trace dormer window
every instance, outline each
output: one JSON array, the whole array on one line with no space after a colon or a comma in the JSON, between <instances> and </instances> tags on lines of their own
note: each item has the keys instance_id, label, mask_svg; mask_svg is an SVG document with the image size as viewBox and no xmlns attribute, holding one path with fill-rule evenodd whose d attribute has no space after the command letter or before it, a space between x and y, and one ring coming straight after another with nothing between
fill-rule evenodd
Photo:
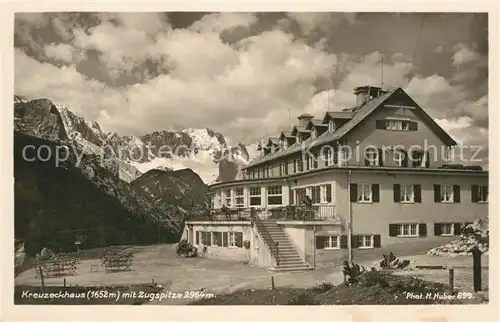
<instances>
[{"instance_id":1,"label":"dormer window","mask_svg":"<svg viewBox=\"0 0 500 322\"><path fill-rule=\"evenodd\" d=\"M283 149L287 149L288 147L288 143L286 139L282 142L282 145Z\"/></svg>"},{"instance_id":2,"label":"dormer window","mask_svg":"<svg viewBox=\"0 0 500 322\"><path fill-rule=\"evenodd\" d=\"M301 143L301 137L299 133L297 133L296 137L296 141L297 143Z\"/></svg>"},{"instance_id":3,"label":"dormer window","mask_svg":"<svg viewBox=\"0 0 500 322\"><path fill-rule=\"evenodd\" d=\"M335 130L335 122L332 120L330 120L328 124L328 131L330 132L334 132Z\"/></svg>"},{"instance_id":4,"label":"dormer window","mask_svg":"<svg viewBox=\"0 0 500 322\"><path fill-rule=\"evenodd\" d=\"M317 129L315 128L314 127L311 131L311 138L314 138L312 139L316 138L317 134Z\"/></svg>"}]
</instances>

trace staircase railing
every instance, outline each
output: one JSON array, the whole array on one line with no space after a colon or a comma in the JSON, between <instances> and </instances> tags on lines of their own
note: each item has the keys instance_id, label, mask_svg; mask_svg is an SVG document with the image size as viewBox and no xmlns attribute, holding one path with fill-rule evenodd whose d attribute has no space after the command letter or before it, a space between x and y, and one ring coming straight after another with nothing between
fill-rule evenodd
<instances>
[{"instance_id":1,"label":"staircase railing","mask_svg":"<svg viewBox=\"0 0 500 322\"><path fill-rule=\"evenodd\" d=\"M265 226L253 207L250 210L250 217L252 222L257 228L263 239L265 243L268 247L270 251L272 257L274 257L277 267L279 264L279 243L273 240L272 236Z\"/></svg>"}]
</instances>

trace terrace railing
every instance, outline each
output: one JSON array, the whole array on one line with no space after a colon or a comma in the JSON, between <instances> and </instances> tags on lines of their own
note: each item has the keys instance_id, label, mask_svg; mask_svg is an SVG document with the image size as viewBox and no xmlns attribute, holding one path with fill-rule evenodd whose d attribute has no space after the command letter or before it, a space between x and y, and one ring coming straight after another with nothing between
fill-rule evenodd
<instances>
[{"instance_id":1,"label":"terrace railing","mask_svg":"<svg viewBox=\"0 0 500 322\"><path fill-rule=\"evenodd\" d=\"M208 210L202 214L187 216L185 221L250 221L252 216L251 213L252 209L253 209L254 215L262 219L287 220L298 220L302 221L323 220L336 220L337 218L335 214L335 205L323 205L301 206L290 205L286 206L270 208L231 208L224 207L220 209Z\"/></svg>"}]
</instances>

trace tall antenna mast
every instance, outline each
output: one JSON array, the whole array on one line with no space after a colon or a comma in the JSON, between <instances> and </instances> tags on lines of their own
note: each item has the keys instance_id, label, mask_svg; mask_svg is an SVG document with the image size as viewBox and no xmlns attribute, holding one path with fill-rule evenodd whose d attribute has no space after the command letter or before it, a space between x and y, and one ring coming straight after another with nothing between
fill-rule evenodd
<instances>
[{"instance_id":1,"label":"tall antenna mast","mask_svg":"<svg viewBox=\"0 0 500 322\"><path fill-rule=\"evenodd\" d=\"M384 77L383 72L384 66L383 62L383 58L382 56L380 61L381 63L381 90L383 90L384 86L383 75Z\"/></svg>"}]
</instances>

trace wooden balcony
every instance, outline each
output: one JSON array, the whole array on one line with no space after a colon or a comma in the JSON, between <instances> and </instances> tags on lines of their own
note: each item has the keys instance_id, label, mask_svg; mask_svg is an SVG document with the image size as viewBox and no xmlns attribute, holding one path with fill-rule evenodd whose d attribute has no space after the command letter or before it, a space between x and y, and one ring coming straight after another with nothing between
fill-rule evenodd
<instances>
[{"instance_id":1,"label":"wooden balcony","mask_svg":"<svg viewBox=\"0 0 500 322\"><path fill-rule=\"evenodd\" d=\"M335 214L335 205L314 205L309 207L289 205L270 208L254 208L255 213L260 219L281 220L314 221L338 220ZM251 221L251 208L222 208L209 210L201 215L193 215L185 218L186 221Z\"/></svg>"}]
</instances>

